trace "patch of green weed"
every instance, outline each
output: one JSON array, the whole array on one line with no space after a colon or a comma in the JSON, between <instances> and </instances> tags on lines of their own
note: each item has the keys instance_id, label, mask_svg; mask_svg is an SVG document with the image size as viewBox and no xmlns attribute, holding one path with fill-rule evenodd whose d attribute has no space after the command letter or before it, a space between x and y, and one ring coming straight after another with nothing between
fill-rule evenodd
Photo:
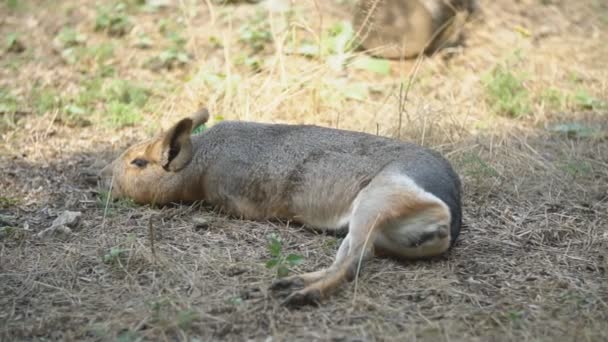
<instances>
[{"instance_id":1,"label":"patch of green weed","mask_svg":"<svg viewBox=\"0 0 608 342\"><path fill-rule=\"evenodd\" d=\"M16 10L18 7L20 3L20 1L18 0L5 0L5 2L7 6L10 10Z\"/></svg>"},{"instance_id":2,"label":"patch of green weed","mask_svg":"<svg viewBox=\"0 0 608 342\"><path fill-rule=\"evenodd\" d=\"M279 237L272 233L268 238L268 243L267 248L270 254L271 258L265 264L266 268L270 269L275 268L276 272L278 278L284 277L288 275L291 267L301 264L303 261L303 256L295 254L291 254L285 255L283 252L282 241Z\"/></svg>"},{"instance_id":3,"label":"patch of green weed","mask_svg":"<svg viewBox=\"0 0 608 342\"><path fill-rule=\"evenodd\" d=\"M107 113L106 122L113 127L122 128L122 127L131 126L143 120L143 117L138 108L132 105L127 103L115 102L110 102L107 107Z\"/></svg>"},{"instance_id":4,"label":"patch of green weed","mask_svg":"<svg viewBox=\"0 0 608 342\"><path fill-rule=\"evenodd\" d=\"M43 114L61 106L61 98L55 89L47 88L43 88L36 86L32 88L30 96L32 102L38 114Z\"/></svg>"},{"instance_id":5,"label":"patch of green weed","mask_svg":"<svg viewBox=\"0 0 608 342\"><path fill-rule=\"evenodd\" d=\"M200 319L200 316L198 312L194 310L179 304L169 298L160 298L160 299L153 301L147 303L150 309L150 313L151 323L166 331L177 329L185 330L190 329L194 322Z\"/></svg>"},{"instance_id":6,"label":"patch of green weed","mask_svg":"<svg viewBox=\"0 0 608 342\"><path fill-rule=\"evenodd\" d=\"M107 115L106 120L111 126L119 128L136 124L142 120L141 108L145 105L149 97L149 91L145 88L133 84L124 80L114 80L106 87L104 94L104 99L107 103L106 108Z\"/></svg>"},{"instance_id":7,"label":"patch of green weed","mask_svg":"<svg viewBox=\"0 0 608 342\"><path fill-rule=\"evenodd\" d=\"M121 2L110 6L98 6L95 21L95 30L105 32L111 36L124 36L133 26L131 18L126 13L127 5Z\"/></svg>"},{"instance_id":8,"label":"patch of green weed","mask_svg":"<svg viewBox=\"0 0 608 342\"><path fill-rule=\"evenodd\" d=\"M262 12L258 12L258 14L251 20L239 28L239 40L243 43L250 47L253 53L258 53L264 50L268 43L272 42L272 36L269 23L266 19Z\"/></svg>"},{"instance_id":9,"label":"patch of green weed","mask_svg":"<svg viewBox=\"0 0 608 342\"><path fill-rule=\"evenodd\" d=\"M17 199L8 197L0 196L0 208L9 208L14 206L18 204L19 202Z\"/></svg>"},{"instance_id":10,"label":"patch of green weed","mask_svg":"<svg viewBox=\"0 0 608 342\"><path fill-rule=\"evenodd\" d=\"M182 66L190 62L190 56L185 47L187 41L183 36L176 32L169 32L165 34L170 42L169 47L164 50L158 55L149 60L146 64L150 69L158 69L162 68L171 69L175 67Z\"/></svg>"},{"instance_id":11,"label":"patch of green weed","mask_svg":"<svg viewBox=\"0 0 608 342\"><path fill-rule=\"evenodd\" d=\"M542 92L541 97L540 95L541 100L545 105L548 109L555 110L565 110L568 104L568 95L559 89L555 88L548 88Z\"/></svg>"},{"instance_id":12,"label":"patch of green weed","mask_svg":"<svg viewBox=\"0 0 608 342\"><path fill-rule=\"evenodd\" d=\"M19 53L23 52L25 49L25 47L19 38L19 34L15 32L12 32L7 35L5 42L5 47L6 51L10 52Z\"/></svg>"},{"instance_id":13,"label":"patch of green weed","mask_svg":"<svg viewBox=\"0 0 608 342\"><path fill-rule=\"evenodd\" d=\"M143 340L143 338L136 332L127 329L122 331L117 335L116 340L118 342L138 342Z\"/></svg>"},{"instance_id":14,"label":"patch of green weed","mask_svg":"<svg viewBox=\"0 0 608 342\"><path fill-rule=\"evenodd\" d=\"M16 112L18 103L16 97L13 96L9 90L4 88L0 88L0 113L12 113Z\"/></svg>"},{"instance_id":15,"label":"patch of green weed","mask_svg":"<svg viewBox=\"0 0 608 342\"><path fill-rule=\"evenodd\" d=\"M75 28L71 27L65 27L59 32L55 38L56 43L61 46L65 48L71 47L79 45L84 45L87 39L86 35L78 32Z\"/></svg>"},{"instance_id":16,"label":"patch of green weed","mask_svg":"<svg viewBox=\"0 0 608 342\"><path fill-rule=\"evenodd\" d=\"M572 160L570 161L566 161L560 164L560 169L574 178L581 176L585 176L591 174L593 170L590 163L582 160Z\"/></svg>"},{"instance_id":17,"label":"patch of green weed","mask_svg":"<svg viewBox=\"0 0 608 342\"><path fill-rule=\"evenodd\" d=\"M574 93L573 98L574 104L578 107L583 109L592 110L600 109L608 107L608 103L592 96L585 90L579 89Z\"/></svg>"},{"instance_id":18,"label":"patch of green weed","mask_svg":"<svg viewBox=\"0 0 608 342\"><path fill-rule=\"evenodd\" d=\"M483 78L483 83L485 88L487 101L494 112L498 114L513 117L519 117L531 112L531 105L529 91L524 87L522 77L515 74L505 66L496 66L494 70Z\"/></svg>"},{"instance_id":19,"label":"patch of green weed","mask_svg":"<svg viewBox=\"0 0 608 342\"><path fill-rule=\"evenodd\" d=\"M128 256L129 250L127 249L122 248L118 247L111 247L109 251L108 251L102 256L102 260L105 264L109 264L114 265L125 261Z\"/></svg>"},{"instance_id":20,"label":"patch of green weed","mask_svg":"<svg viewBox=\"0 0 608 342\"><path fill-rule=\"evenodd\" d=\"M498 172L478 155L475 153L471 152L463 155L460 160L461 168L463 169L463 173L479 180L490 178L497 177L499 176Z\"/></svg>"},{"instance_id":21,"label":"patch of green weed","mask_svg":"<svg viewBox=\"0 0 608 342\"><path fill-rule=\"evenodd\" d=\"M105 89L104 94L105 99L111 101L116 101L127 104L131 104L137 107L143 107L146 103L150 95L149 90L125 80L117 79L110 82Z\"/></svg>"},{"instance_id":22,"label":"patch of green weed","mask_svg":"<svg viewBox=\"0 0 608 342\"><path fill-rule=\"evenodd\" d=\"M0 241L20 241L25 239L28 237L28 233L24 229L16 227L10 226L4 226L0 227Z\"/></svg>"},{"instance_id":23,"label":"patch of green weed","mask_svg":"<svg viewBox=\"0 0 608 342\"><path fill-rule=\"evenodd\" d=\"M98 206L105 210L107 205L107 210L106 214L111 213L113 209L122 208L133 208L137 206L133 200L126 198L117 200L113 200L109 198L110 194L109 190L104 189L98 193L97 202Z\"/></svg>"}]
</instances>

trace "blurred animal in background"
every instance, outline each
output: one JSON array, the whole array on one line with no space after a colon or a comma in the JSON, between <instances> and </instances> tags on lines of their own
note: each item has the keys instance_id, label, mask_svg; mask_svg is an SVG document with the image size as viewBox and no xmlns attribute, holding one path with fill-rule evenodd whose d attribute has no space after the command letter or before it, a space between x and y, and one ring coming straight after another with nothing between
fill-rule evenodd
<instances>
[{"instance_id":1,"label":"blurred animal in background","mask_svg":"<svg viewBox=\"0 0 608 342\"><path fill-rule=\"evenodd\" d=\"M477 9L477 4L475 0L359 0L356 5L353 22L363 49L376 56L394 59L415 57L422 53L431 53L443 47L455 43L459 37L459 32L467 17Z\"/></svg>"}]
</instances>

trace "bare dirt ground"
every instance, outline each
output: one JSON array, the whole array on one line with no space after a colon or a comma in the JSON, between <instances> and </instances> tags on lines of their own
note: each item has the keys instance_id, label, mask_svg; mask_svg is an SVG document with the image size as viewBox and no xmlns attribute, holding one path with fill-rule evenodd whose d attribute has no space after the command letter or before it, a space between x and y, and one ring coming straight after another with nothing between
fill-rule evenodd
<instances>
[{"instance_id":1,"label":"bare dirt ground","mask_svg":"<svg viewBox=\"0 0 608 342\"><path fill-rule=\"evenodd\" d=\"M296 1L290 12L270 12L257 4L219 4L213 1L134 1L97 3L93 1L6 1L0 3L0 32L4 38L0 60L0 340L14 340L250 340L597 341L608 341L608 43L608 7L603 1L481 1L481 10L464 25L462 43L420 60L370 63L360 51L340 53L340 37L348 28L340 22L349 19L353 1ZM457 245L444 257L428 261L399 262L377 258L366 265L359 278L318 307L287 309L267 290L277 271L264 267L270 256L268 235L280 236L283 253L303 255L303 263L291 267L291 272L311 271L330 264L341 238L317 233L286 222L251 222L222 216L198 204L157 208L105 202L92 174L125 147L204 105L209 106L214 118L315 124L358 130L415 141L439 149L452 161L464 184L464 227ZM81 219L68 233L39 236L65 210L81 212Z\"/></svg>"}]
</instances>

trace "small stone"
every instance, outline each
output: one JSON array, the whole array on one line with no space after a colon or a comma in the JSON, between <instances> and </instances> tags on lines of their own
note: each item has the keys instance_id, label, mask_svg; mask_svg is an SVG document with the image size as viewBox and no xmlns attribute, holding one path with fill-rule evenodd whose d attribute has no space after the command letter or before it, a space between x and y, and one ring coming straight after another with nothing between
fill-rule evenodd
<instances>
[{"instance_id":1,"label":"small stone","mask_svg":"<svg viewBox=\"0 0 608 342\"><path fill-rule=\"evenodd\" d=\"M54 225L38 233L37 236L40 238L44 238L52 236L62 237L66 237L70 235L71 235L72 231L70 228L64 225L60 225L56 226Z\"/></svg>"},{"instance_id":2,"label":"small stone","mask_svg":"<svg viewBox=\"0 0 608 342\"><path fill-rule=\"evenodd\" d=\"M201 216L196 216L192 218L192 221L194 225L195 230L198 231L202 230L204 231L209 229L210 223L209 219L207 217Z\"/></svg>"},{"instance_id":3,"label":"small stone","mask_svg":"<svg viewBox=\"0 0 608 342\"><path fill-rule=\"evenodd\" d=\"M51 226L51 227L58 226L65 226L71 228L76 228L80 222L80 218L82 214L81 212L71 211L65 211L57 217L53 222Z\"/></svg>"}]
</instances>

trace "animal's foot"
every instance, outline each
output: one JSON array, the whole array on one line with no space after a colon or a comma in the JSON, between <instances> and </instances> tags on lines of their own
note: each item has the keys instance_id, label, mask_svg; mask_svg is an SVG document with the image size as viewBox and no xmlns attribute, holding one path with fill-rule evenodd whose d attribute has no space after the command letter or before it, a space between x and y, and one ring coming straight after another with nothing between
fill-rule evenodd
<instances>
[{"instance_id":1,"label":"animal's foot","mask_svg":"<svg viewBox=\"0 0 608 342\"><path fill-rule=\"evenodd\" d=\"M318 288L309 286L301 290L291 293L282 303L282 305L293 307L299 307L307 305L312 305L316 306L320 304L321 298L322 297L321 292Z\"/></svg>"},{"instance_id":2,"label":"animal's foot","mask_svg":"<svg viewBox=\"0 0 608 342\"><path fill-rule=\"evenodd\" d=\"M296 289L302 289L305 285L304 279L298 276L291 276L288 277L277 279L273 281L270 287L270 290L276 292L286 291L287 290L292 291Z\"/></svg>"}]
</instances>

